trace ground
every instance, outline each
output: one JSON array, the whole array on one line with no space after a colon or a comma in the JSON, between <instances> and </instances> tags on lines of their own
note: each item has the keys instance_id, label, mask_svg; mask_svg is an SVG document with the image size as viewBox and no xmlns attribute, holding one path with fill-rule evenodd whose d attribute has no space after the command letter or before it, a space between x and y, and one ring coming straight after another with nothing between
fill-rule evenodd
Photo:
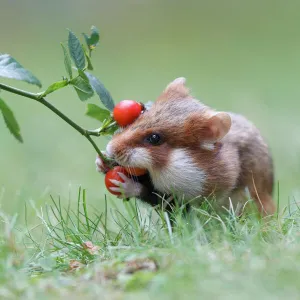
<instances>
[{"instance_id":1,"label":"ground","mask_svg":"<svg viewBox=\"0 0 300 300\"><path fill-rule=\"evenodd\" d=\"M28 225L21 226L16 217L10 217L2 213L0 272L1 285L0 290L1 299L61 299L67 297L74 299L208 299L295 299L299 297L300 243L299 225L300 213L296 203L290 205L273 216L260 219L250 200L243 216L239 217L231 210L217 213L205 202L201 208L194 209L187 217L184 213L184 207L177 207L170 216L162 212L157 213L135 201L119 203L117 208L107 208L102 214L89 207L84 191L80 190L78 197L78 206L73 210L69 207L63 207L59 199L52 199L52 204L41 208L27 207L26 211L35 210L39 222L33 228Z\"/></svg>"}]
</instances>

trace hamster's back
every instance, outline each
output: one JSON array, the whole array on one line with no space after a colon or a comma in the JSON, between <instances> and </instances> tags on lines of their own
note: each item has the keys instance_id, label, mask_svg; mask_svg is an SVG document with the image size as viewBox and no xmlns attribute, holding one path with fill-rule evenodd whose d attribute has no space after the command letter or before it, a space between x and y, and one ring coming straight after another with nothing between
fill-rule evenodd
<instances>
[{"instance_id":1,"label":"hamster's back","mask_svg":"<svg viewBox=\"0 0 300 300\"><path fill-rule=\"evenodd\" d=\"M251 193L251 191L258 196L266 193L271 195L273 190L273 164L269 148L259 131L251 122L241 115L233 113L229 113L232 120L231 128L227 135L223 138L223 142L228 144L237 150L240 162L240 169L239 182L237 183L237 187L248 187Z\"/></svg>"}]
</instances>

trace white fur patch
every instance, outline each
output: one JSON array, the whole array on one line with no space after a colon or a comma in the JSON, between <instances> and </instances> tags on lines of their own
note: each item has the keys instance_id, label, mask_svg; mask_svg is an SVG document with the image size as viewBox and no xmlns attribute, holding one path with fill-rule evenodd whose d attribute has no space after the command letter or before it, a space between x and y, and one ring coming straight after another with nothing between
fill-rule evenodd
<instances>
[{"instance_id":1,"label":"white fur patch","mask_svg":"<svg viewBox=\"0 0 300 300\"><path fill-rule=\"evenodd\" d=\"M132 148L128 162L129 165L135 167L145 168L147 169L152 167L152 159L148 150L142 147L138 147L133 149Z\"/></svg>"},{"instance_id":2,"label":"white fur patch","mask_svg":"<svg viewBox=\"0 0 300 300\"><path fill-rule=\"evenodd\" d=\"M208 142L205 142L201 143L200 147L205 150L213 151L215 147L213 143Z\"/></svg>"},{"instance_id":3,"label":"white fur patch","mask_svg":"<svg viewBox=\"0 0 300 300\"><path fill-rule=\"evenodd\" d=\"M154 185L156 189L163 193L171 194L175 194L176 196L183 197L186 199L190 199L201 195L203 190L203 186L205 182L206 176L204 171L200 168L195 163L186 150L182 149L175 149L171 154L168 162L168 166L159 171L156 171L152 169L149 170Z\"/></svg>"},{"instance_id":4,"label":"white fur patch","mask_svg":"<svg viewBox=\"0 0 300 300\"><path fill-rule=\"evenodd\" d=\"M106 154L110 157L114 156L113 155L112 142L111 141L107 144L106 149Z\"/></svg>"},{"instance_id":5,"label":"white fur patch","mask_svg":"<svg viewBox=\"0 0 300 300\"><path fill-rule=\"evenodd\" d=\"M141 147L137 147L137 148L128 149L124 150L120 156L116 156L115 154L114 158L119 164L124 166L133 167L145 168L147 169L152 167L152 159L149 153L145 148ZM107 152L110 156L114 153L112 153L113 149L110 143L107 146Z\"/></svg>"}]
</instances>

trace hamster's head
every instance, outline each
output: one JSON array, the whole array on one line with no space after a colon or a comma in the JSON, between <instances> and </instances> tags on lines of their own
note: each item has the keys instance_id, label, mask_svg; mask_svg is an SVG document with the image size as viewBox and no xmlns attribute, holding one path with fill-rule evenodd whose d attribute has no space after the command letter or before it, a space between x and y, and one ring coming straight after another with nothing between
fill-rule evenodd
<instances>
[{"instance_id":1,"label":"hamster's head","mask_svg":"<svg viewBox=\"0 0 300 300\"><path fill-rule=\"evenodd\" d=\"M201 142L208 142L213 143L220 139L227 133L230 128L231 122L229 115L225 113L217 113L192 97L188 89L185 85L185 78L178 78L171 82L150 108L140 115L134 123L124 128L114 136L107 146L107 154L116 160L119 164L124 166L144 168L151 172L160 170L169 166L170 162L170 157L179 149L186 153L190 150L194 150L200 147ZM183 158L178 157L179 160Z\"/></svg>"}]
</instances>

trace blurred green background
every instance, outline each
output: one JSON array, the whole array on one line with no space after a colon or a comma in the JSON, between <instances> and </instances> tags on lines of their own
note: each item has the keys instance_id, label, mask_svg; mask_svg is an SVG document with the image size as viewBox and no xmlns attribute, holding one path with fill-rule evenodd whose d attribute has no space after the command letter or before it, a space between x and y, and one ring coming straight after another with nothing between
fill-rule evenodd
<instances>
[{"instance_id":1,"label":"blurred green background","mask_svg":"<svg viewBox=\"0 0 300 300\"><path fill-rule=\"evenodd\" d=\"M300 1L245 1L241 0L181 1L116 0L112 1L80 0L51 1L35 0L1 0L0 15L0 52L10 54L36 75L42 82L44 88L51 83L60 79L65 73L60 42L67 39L67 28L71 28L78 36L83 32L88 32L92 24L100 28L101 44L93 54L94 72L111 92L116 102L127 98L142 101L155 100L166 85L176 77L185 76L196 97L214 108L242 113L255 123L269 142L275 159L276 179L280 184L280 200L283 205L300 190L300 46ZM69 126L44 107L28 99L2 92L1 97L12 107L21 126L25 143L21 146L8 132L0 119L0 193L1 205L6 211L23 213L25 201L32 199L39 204L49 201L49 194L75 199L79 184L88 189L88 201L101 210L104 197L103 176L96 173L94 164L95 152L89 143ZM74 91L69 88L58 92L47 99L84 127L97 127L97 123L84 116L85 104L78 100ZM0 80L31 91L38 91L35 87L19 82ZM104 148L108 140L99 138L99 147ZM91 102L100 103L95 96Z\"/></svg>"}]
</instances>

